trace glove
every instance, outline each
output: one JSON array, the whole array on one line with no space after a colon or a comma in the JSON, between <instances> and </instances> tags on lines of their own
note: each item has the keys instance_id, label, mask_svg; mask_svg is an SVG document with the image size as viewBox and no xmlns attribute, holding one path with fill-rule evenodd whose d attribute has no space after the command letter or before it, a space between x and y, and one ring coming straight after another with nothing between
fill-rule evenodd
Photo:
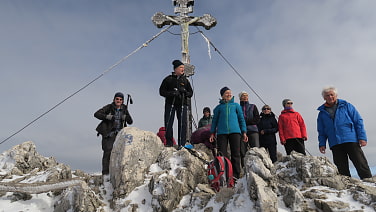
<instances>
[{"instance_id":1,"label":"glove","mask_svg":"<svg viewBox=\"0 0 376 212\"><path fill-rule=\"evenodd\" d=\"M107 121L108 120L112 120L114 118L113 115L109 114L107 115L106 116Z\"/></svg>"},{"instance_id":2,"label":"glove","mask_svg":"<svg viewBox=\"0 0 376 212\"><path fill-rule=\"evenodd\" d=\"M175 91L172 91L172 96L178 97L180 94L181 93L177 90L173 90Z\"/></svg>"},{"instance_id":3,"label":"glove","mask_svg":"<svg viewBox=\"0 0 376 212\"><path fill-rule=\"evenodd\" d=\"M180 87L179 90L180 93L182 94L186 94L187 92L187 91L184 87Z\"/></svg>"}]
</instances>

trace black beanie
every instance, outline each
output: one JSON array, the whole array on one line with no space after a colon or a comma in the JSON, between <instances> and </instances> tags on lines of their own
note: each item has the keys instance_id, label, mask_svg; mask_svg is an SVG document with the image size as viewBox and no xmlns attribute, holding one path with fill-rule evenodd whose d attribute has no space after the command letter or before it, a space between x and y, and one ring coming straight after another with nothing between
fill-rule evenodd
<instances>
[{"instance_id":1,"label":"black beanie","mask_svg":"<svg viewBox=\"0 0 376 212\"><path fill-rule=\"evenodd\" d=\"M173 69L175 69L180 66L183 65L185 65L179 60L175 60L171 63L173 64Z\"/></svg>"},{"instance_id":2,"label":"black beanie","mask_svg":"<svg viewBox=\"0 0 376 212\"><path fill-rule=\"evenodd\" d=\"M124 99L124 94L120 92L116 92L118 93L115 93L114 99L117 97L119 97L123 99Z\"/></svg>"},{"instance_id":3,"label":"black beanie","mask_svg":"<svg viewBox=\"0 0 376 212\"><path fill-rule=\"evenodd\" d=\"M203 113L208 112L210 113L210 108L208 107L204 107L203 109Z\"/></svg>"},{"instance_id":4,"label":"black beanie","mask_svg":"<svg viewBox=\"0 0 376 212\"><path fill-rule=\"evenodd\" d=\"M225 86L226 87L223 87L220 91L220 95L223 96L223 95L227 90L231 90L229 88Z\"/></svg>"}]
</instances>

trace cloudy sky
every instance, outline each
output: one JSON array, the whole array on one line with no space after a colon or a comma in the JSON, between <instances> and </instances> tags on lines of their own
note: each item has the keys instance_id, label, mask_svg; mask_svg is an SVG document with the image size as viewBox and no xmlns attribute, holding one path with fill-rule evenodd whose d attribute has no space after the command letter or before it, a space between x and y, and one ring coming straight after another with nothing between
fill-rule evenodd
<instances>
[{"instance_id":1,"label":"cloudy sky","mask_svg":"<svg viewBox=\"0 0 376 212\"><path fill-rule=\"evenodd\" d=\"M172 60L181 58L180 26L174 26L111 71L104 72L112 65L135 50L162 30L153 25L151 18L157 11L174 16L174 8L170 0L138 0L131 1L109 0L56 1L38 0L29 1L7 0L0 2L0 67L1 71L0 86L1 110L0 141L4 140L105 72L102 77L5 142L0 145L0 153L29 139L35 143L40 154L55 157L58 161L88 172L101 172L101 138L96 136L95 129L99 121L92 116L95 111L112 101L114 93L118 91L132 95L134 103L129 109L134 121L133 126L156 133L163 124L164 99L159 96L158 90L162 79L172 71ZM260 109L265 101L278 116L282 110L281 101L285 98L293 99L295 110L301 113L306 122L309 137L306 147L310 154L319 156L316 127L317 107L324 103L320 92L324 86L333 85L338 88L340 97L354 104L360 112L365 122L369 143L364 150L371 166L376 166L376 101L373 93L376 89L375 78L376 56L376 1L370 0L353 1L345 0L304 0L240 0L236 1L196 0L192 16L201 16L207 12L217 19L217 25L209 30L200 28L251 87L250 89L213 48L209 57L207 44L195 27L190 27L189 47L192 64L196 67L195 74L191 79L195 93L193 101L193 114L196 120L202 116L202 108L206 106L213 108L218 104L220 87L229 86L235 95L244 90L250 93L250 100ZM325 156L333 157L329 150ZM252 92L251 88L259 95L261 99ZM278 149L285 154L279 143Z\"/></svg>"}]
</instances>

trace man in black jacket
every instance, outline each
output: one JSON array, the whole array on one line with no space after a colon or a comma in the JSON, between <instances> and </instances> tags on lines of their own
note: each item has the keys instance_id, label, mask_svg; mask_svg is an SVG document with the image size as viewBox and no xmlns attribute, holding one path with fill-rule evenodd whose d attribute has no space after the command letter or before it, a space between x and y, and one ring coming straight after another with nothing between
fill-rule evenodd
<instances>
[{"instance_id":1,"label":"man in black jacket","mask_svg":"<svg viewBox=\"0 0 376 212\"><path fill-rule=\"evenodd\" d=\"M186 141L187 123L187 110L189 102L188 98L192 97L193 91L190 83L187 78L184 74L184 64L178 60L172 61L174 72L163 80L159 90L161 96L165 97L165 101L164 122L166 130L166 146L171 147L174 145L172 140L173 136L173 124L174 120L175 112L178 120L178 149L185 145Z\"/></svg>"},{"instance_id":2,"label":"man in black jacket","mask_svg":"<svg viewBox=\"0 0 376 212\"><path fill-rule=\"evenodd\" d=\"M124 96L121 92L117 92L115 95L112 103L105 106L94 113L94 117L99 118L97 119L102 120L96 129L98 133L98 135L102 135L102 148L103 152L102 163L102 174L105 175L109 174L109 165L111 153L116 137L117 133L123 128L127 126L127 124L132 124L133 121L129 113L126 105L124 105Z\"/></svg>"}]
</instances>

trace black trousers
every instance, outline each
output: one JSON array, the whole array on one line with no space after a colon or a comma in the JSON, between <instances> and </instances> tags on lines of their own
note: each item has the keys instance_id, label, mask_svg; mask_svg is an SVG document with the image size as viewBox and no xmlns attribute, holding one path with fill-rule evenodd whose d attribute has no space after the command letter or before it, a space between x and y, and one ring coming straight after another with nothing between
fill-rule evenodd
<instances>
[{"instance_id":1,"label":"black trousers","mask_svg":"<svg viewBox=\"0 0 376 212\"><path fill-rule=\"evenodd\" d=\"M304 141L302 138L294 138L292 139L287 139L285 145L284 145L286 152L287 155L290 155L292 151L295 151L303 154L306 155Z\"/></svg>"},{"instance_id":2,"label":"black trousers","mask_svg":"<svg viewBox=\"0 0 376 212\"><path fill-rule=\"evenodd\" d=\"M102 137L102 148L103 152L102 163L102 174L104 175L109 174L109 166L111 153L113 146L114 143L116 138L116 136L115 134L109 137Z\"/></svg>"},{"instance_id":3,"label":"black trousers","mask_svg":"<svg viewBox=\"0 0 376 212\"><path fill-rule=\"evenodd\" d=\"M233 174L235 178L239 179L240 175L241 163L240 146L241 138L241 134L235 133L231 134L223 134L217 135L217 141L218 151L224 156L228 158L227 147L228 149L228 144L230 144L231 156L231 161L233 169Z\"/></svg>"},{"instance_id":4,"label":"black trousers","mask_svg":"<svg viewBox=\"0 0 376 212\"><path fill-rule=\"evenodd\" d=\"M266 143L260 142L260 147L264 147L269 153L271 160L273 163L277 161L277 144L275 143Z\"/></svg>"},{"instance_id":5,"label":"black trousers","mask_svg":"<svg viewBox=\"0 0 376 212\"><path fill-rule=\"evenodd\" d=\"M164 120L165 124L166 132L165 136L166 138L166 145L171 146L173 145L173 126L175 114L175 112L178 120L178 145L180 146L184 146L186 142L187 124L187 107L185 104L182 108L182 106L175 107L175 106L169 104L165 104Z\"/></svg>"},{"instance_id":6,"label":"black trousers","mask_svg":"<svg viewBox=\"0 0 376 212\"><path fill-rule=\"evenodd\" d=\"M331 149L332 151L334 164L337 166L338 170L341 175L350 176L351 176L349 168L349 164L348 159L350 159L355 167L360 178L360 179L373 177L372 176L372 175L367 161L363 152L361 148L357 142L349 142L347 143L339 144L332 147Z\"/></svg>"}]
</instances>

